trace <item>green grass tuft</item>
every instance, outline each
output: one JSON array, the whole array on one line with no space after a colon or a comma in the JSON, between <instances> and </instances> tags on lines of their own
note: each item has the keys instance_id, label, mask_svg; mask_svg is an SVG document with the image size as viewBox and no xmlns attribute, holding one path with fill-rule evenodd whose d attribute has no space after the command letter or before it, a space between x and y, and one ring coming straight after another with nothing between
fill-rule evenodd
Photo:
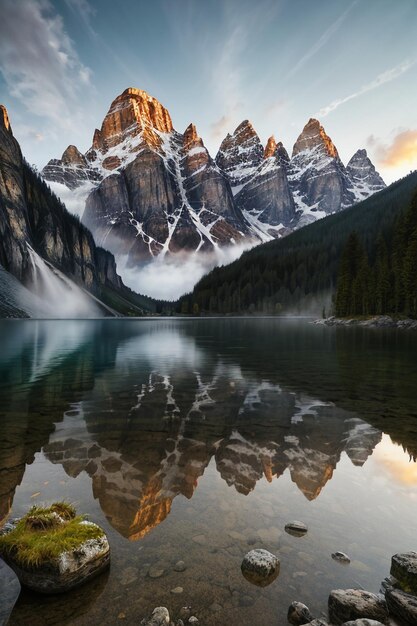
<instances>
[{"instance_id":1,"label":"green grass tuft","mask_svg":"<svg viewBox=\"0 0 417 626\"><path fill-rule=\"evenodd\" d=\"M103 530L96 525L84 524L85 516L77 516L74 506L64 502L59 502L47 507L33 506L17 523L14 529L8 533L0 536L0 554L11 558L18 565L22 567L36 568L58 557L64 552L72 551L78 547L87 540L101 538L104 534Z\"/></svg>"}]
</instances>

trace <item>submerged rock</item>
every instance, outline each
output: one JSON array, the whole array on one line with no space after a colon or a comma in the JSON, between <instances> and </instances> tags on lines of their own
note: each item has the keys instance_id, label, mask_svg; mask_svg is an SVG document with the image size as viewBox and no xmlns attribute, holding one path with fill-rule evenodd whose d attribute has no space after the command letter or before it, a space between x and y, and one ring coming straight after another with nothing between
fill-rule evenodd
<instances>
[{"instance_id":1,"label":"submerged rock","mask_svg":"<svg viewBox=\"0 0 417 626\"><path fill-rule=\"evenodd\" d=\"M341 589L331 591L328 601L329 616L330 622L336 625L343 624L349 620L353 621L362 618L366 618L371 619L385 623L388 616L388 610L386 601L383 597L364 590L352 589Z\"/></svg>"},{"instance_id":2,"label":"submerged rock","mask_svg":"<svg viewBox=\"0 0 417 626\"><path fill-rule=\"evenodd\" d=\"M417 625L417 597L397 589L389 589L386 594L386 601L390 612L401 619L406 621L410 625Z\"/></svg>"},{"instance_id":3,"label":"submerged rock","mask_svg":"<svg viewBox=\"0 0 417 626\"><path fill-rule=\"evenodd\" d=\"M170 616L167 607L156 607L153 611L151 617L147 619L146 618L141 621L141 626L170 626Z\"/></svg>"},{"instance_id":4,"label":"submerged rock","mask_svg":"<svg viewBox=\"0 0 417 626\"><path fill-rule=\"evenodd\" d=\"M307 533L308 529L307 525L300 521L295 520L287 524L286 523L285 530L286 532L294 536L302 536Z\"/></svg>"},{"instance_id":5,"label":"submerged rock","mask_svg":"<svg viewBox=\"0 0 417 626\"><path fill-rule=\"evenodd\" d=\"M250 582L256 585L263 587L268 585L279 576L280 562L276 556L268 551L263 549L256 549L247 553L242 561L241 568L243 576Z\"/></svg>"},{"instance_id":6,"label":"submerged rock","mask_svg":"<svg viewBox=\"0 0 417 626\"><path fill-rule=\"evenodd\" d=\"M411 551L406 553L400 553L393 556L391 562L391 568L390 572L398 581L401 587L405 592L417 595L417 552Z\"/></svg>"},{"instance_id":7,"label":"submerged rock","mask_svg":"<svg viewBox=\"0 0 417 626\"><path fill-rule=\"evenodd\" d=\"M348 555L340 551L335 552L331 554L332 559L341 563L348 564L349 564L351 560L350 559Z\"/></svg>"},{"instance_id":8,"label":"submerged rock","mask_svg":"<svg viewBox=\"0 0 417 626\"><path fill-rule=\"evenodd\" d=\"M310 611L308 607L304 604L297 601L293 601L288 609L287 618L289 623L295 626L300 626L312 622L313 616Z\"/></svg>"}]
</instances>

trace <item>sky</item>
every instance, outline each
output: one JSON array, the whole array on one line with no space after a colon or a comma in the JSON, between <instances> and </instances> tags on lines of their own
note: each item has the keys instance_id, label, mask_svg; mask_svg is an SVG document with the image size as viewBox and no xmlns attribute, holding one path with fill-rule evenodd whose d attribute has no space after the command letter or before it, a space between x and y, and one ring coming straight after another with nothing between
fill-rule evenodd
<instances>
[{"instance_id":1,"label":"sky","mask_svg":"<svg viewBox=\"0 0 417 626\"><path fill-rule=\"evenodd\" d=\"M14 132L28 161L41 169L49 159L59 157L69 144L75 144L83 153L91 146L94 129L100 125L113 99L129 86L144 89L169 109L175 128L181 132L193 121L213 157L223 137L245 119L250 119L264 144L271 134L291 151L295 140L310 117L318 118L336 145L345 164L358 148L365 148L388 184L417 166L417 0L163 0L0 0L0 102L7 107Z\"/></svg>"}]
</instances>

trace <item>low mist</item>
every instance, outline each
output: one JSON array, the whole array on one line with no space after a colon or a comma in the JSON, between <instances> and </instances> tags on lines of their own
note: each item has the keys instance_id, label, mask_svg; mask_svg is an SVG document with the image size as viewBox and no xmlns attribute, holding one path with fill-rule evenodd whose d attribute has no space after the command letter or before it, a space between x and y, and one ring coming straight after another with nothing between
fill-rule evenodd
<instances>
[{"instance_id":1,"label":"low mist","mask_svg":"<svg viewBox=\"0 0 417 626\"><path fill-rule=\"evenodd\" d=\"M191 291L196 283L208 272L217 266L229 264L241 256L244 251L250 249L254 244L241 245L236 245L221 249L205 254L180 254L162 259L158 257L142 266L132 268L126 265L127 257L117 256L117 272L122 276L124 283L136 292L158 299L167 300L176 300L182 295Z\"/></svg>"}]
</instances>

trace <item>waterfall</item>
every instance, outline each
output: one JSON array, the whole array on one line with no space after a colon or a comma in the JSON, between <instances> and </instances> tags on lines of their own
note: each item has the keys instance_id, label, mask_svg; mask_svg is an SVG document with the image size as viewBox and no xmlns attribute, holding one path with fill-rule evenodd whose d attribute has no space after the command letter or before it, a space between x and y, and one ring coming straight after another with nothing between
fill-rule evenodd
<instances>
[{"instance_id":1,"label":"waterfall","mask_svg":"<svg viewBox=\"0 0 417 626\"><path fill-rule=\"evenodd\" d=\"M92 299L79 287L75 283L54 267L39 256L30 245L27 245L31 264L32 276L32 282L30 289L39 297L42 302L42 309L36 317L61 318L89 318L102 317L102 314Z\"/></svg>"}]
</instances>

